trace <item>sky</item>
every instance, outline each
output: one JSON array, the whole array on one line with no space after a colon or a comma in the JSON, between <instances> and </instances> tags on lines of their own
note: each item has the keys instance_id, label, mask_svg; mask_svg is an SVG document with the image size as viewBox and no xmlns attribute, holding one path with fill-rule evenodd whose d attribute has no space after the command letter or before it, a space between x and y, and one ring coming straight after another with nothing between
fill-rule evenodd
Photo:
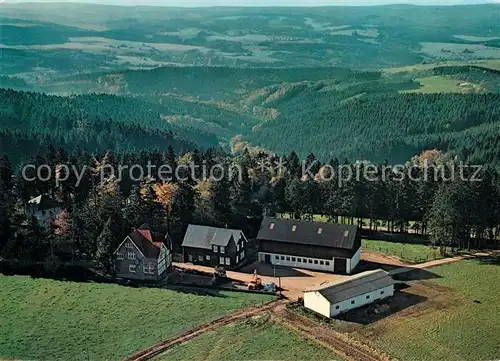
<instances>
[{"instance_id":1,"label":"sky","mask_svg":"<svg viewBox=\"0 0 500 361\"><path fill-rule=\"evenodd\" d=\"M373 5L396 4L438 5L472 4L485 3L498 3L499 0L349 0L255 0L0 0L0 3L37 2L69 2L94 3L116 5L152 5L193 7L208 6L316 6L339 5L345 6L348 5Z\"/></svg>"}]
</instances>

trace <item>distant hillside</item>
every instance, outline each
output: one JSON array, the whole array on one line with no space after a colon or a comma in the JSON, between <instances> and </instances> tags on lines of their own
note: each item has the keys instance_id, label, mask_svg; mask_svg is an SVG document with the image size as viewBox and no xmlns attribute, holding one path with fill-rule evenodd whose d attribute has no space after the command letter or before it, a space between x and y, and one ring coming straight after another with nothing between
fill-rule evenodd
<instances>
[{"instance_id":1,"label":"distant hillside","mask_svg":"<svg viewBox=\"0 0 500 361\"><path fill-rule=\"evenodd\" d=\"M363 70L402 66L430 61L490 59L500 58L498 24L498 4L459 6L415 6L405 5L345 7L251 7L176 8L160 7L126 7L68 3L32 4L10 4L6 1L0 8L0 19L2 31L0 66L5 74L21 75L37 86L63 76L82 73L120 71L128 69L149 69L161 66L279 67L346 67Z\"/></svg>"},{"instance_id":2,"label":"distant hillside","mask_svg":"<svg viewBox=\"0 0 500 361\"><path fill-rule=\"evenodd\" d=\"M107 95L90 95L71 97L62 97L50 96L38 93L19 92L11 90L0 89L0 153L7 153L15 160L32 156L45 146L52 145L55 149L63 145L66 150L83 149L91 151L99 151L112 150L118 152L148 150L166 150L171 145L176 152L188 151L196 147L218 147L218 140L214 135L187 127L180 128L161 119L162 107L139 99L118 97Z\"/></svg>"}]
</instances>

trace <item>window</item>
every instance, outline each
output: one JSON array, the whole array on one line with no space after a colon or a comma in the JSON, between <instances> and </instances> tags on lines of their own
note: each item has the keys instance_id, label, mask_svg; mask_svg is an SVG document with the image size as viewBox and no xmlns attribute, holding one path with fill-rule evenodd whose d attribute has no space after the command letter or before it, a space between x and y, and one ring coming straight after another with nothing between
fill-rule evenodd
<instances>
[{"instance_id":1,"label":"window","mask_svg":"<svg viewBox=\"0 0 500 361\"><path fill-rule=\"evenodd\" d=\"M279 257L282 259L280 260L285 260L285 257L283 256Z\"/></svg>"},{"instance_id":2,"label":"window","mask_svg":"<svg viewBox=\"0 0 500 361\"><path fill-rule=\"evenodd\" d=\"M355 304L355 300L353 300L352 299L351 304Z\"/></svg>"},{"instance_id":3,"label":"window","mask_svg":"<svg viewBox=\"0 0 500 361\"><path fill-rule=\"evenodd\" d=\"M292 262L295 262L296 260L296 258L294 257L292 257Z\"/></svg>"},{"instance_id":4,"label":"window","mask_svg":"<svg viewBox=\"0 0 500 361\"><path fill-rule=\"evenodd\" d=\"M275 225L274 223L271 223L269 227L270 230L273 230Z\"/></svg>"},{"instance_id":5,"label":"window","mask_svg":"<svg viewBox=\"0 0 500 361\"><path fill-rule=\"evenodd\" d=\"M286 257L286 260L289 261L290 261L290 257Z\"/></svg>"},{"instance_id":6,"label":"window","mask_svg":"<svg viewBox=\"0 0 500 361\"><path fill-rule=\"evenodd\" d=\"M206 255L206 260L209 261L210 261L210 255Z\"/></svg>"},{"instance_id":7,"label":"window","mask_svg":"<svg viewBox=\"0 0 500 361\"><path fill-rule=\"evenodd\" d=\"M146 274L154 274L155 272L155 268L154 264L144 264L143 267L143 272Z\"/></svg>"},{"instance_id":8,"label":"window","mask_svg":"<svg viewBox=\"0 0 500 361\"><path fill-rule=\"evenodd\" d=\"M325 261L325 265L328 266L330 265L330 262L329 261Z\"/></svg>"},{"instance_id":9,"label":"window","mask_svg":"<svg viewBox=\"0 0 500 361\"><path fill-rule=\"evenodd\" d=\"M240 245L238 242L237 247L237 251L241 250L240 249Z\"/></svg>"},{"instance_id":10,"label":"window","mask_svg":"<svg viewBox=\"0 0 500 361\"><path fill-rule=\"evenodd\" d=\"M236 259L236 263L240 262L239 261L239 257L237 254Z\"/></svg>"},{"instance_id":11,"label":"window","mask_svg":"<svg viewBox=\"0 0 500 361\"><path fill-rule=\"evenodd\" d=\"M297 258L297 262L301 263L302 259L301 261L301 258Z\"/></svg>"},{"instance_id":12,"label":"window","mask_svg":"<svg viewBox=\"0 0 500 361\"><path fill-rule=\"evenodd\" d=\"M370 295L368 295L367 294L366 299L370 299Z\"/></svg>"},{"instance_id":13,"label":"window","mask_svg":"<svg viewBox=\"0 0 500 361\"><path fill-rule=\"evenodd\" d=\"M244 259L245 254L244 249L240 254L240 259Z\"/></svg>"},{"instance_id":14,"label":"window","mask_svg":"<svg viewBox=\"0 0 500 361\"><path fill-rule=\"evenodd\" d=\"M117 260L123 260L124 258L124 257L123 253L119 252L116 254Z\"/></svg>"},{"instance_id":15,"label":"window","mask_svg":"<svg viewBox=\"0 0 500 361\"><path fill-rule=\"evenodd\" d=\"M213 252L218 253L218 246L214 245L212 247Z\"/></svg>"},{"instance_id":16,"label":"window","mask_svg":"<svg viewBox=\"0 0 500 361\"><path fill-rule=\"evenodd\" d=\"M133 246L131 242L127 242L126 244L126 248L130 249L134 247Z\"/></svg>"},{"instance_id":17,"label":"window","mask_svg":"<svg viewBox=\"0 0 500 361\"><path fill-rule=\"evenodd\" d=\"M224 265L225 264L225 260L224 257L220 257L219 260L219 264Z\"/></svg>"},{"instance_id":18,"label":"window","mask_svg":"<svg viewBox=\"0 0 500 361\"><path fill-rule=\"evenodd\" d=\"M220 246L220 252L221 254L225 254L225 247L224 246Z\"/></svg>"},{"instance_id":19,"label":"window","mask_svg":"<svg viewBox=\"0 0 500 361\"><path fill-rule=\"evenodd\" d=\"M275 259L278 260L279 260L279 256L277 255L275 255Z\"/></svg>"},{"instance_id":20,"label":"window","mask_svg":"<svg viewBox=\"0 0 500 361\"><path fill-rule=\"evenodd\" d=\"M136 266L135 264L131 264L130 266L129 264L129 272L132 273L136 273Z\"/></svg>"},{"instance_id":21,"label":"window","mask_svg":"<svg viewBox=\"0 0 500 361\"><path fill-rule=\"evenodd\" d=\"M320 265L324 265L324 261L320 261L320 263L319 261Z\"/></svg>"},{"instance_id":22,"label":"window","mask_svg":"<svg viewBox=\"0 0 500 361\"><path fill-rule=\"evenodd\" d=\"M292 227L292 232L295 232L297 228L296 224L295 226L294 224Z\"/></svg>"},{"instance_id":23,"label":"window","mask_svg":"<svg viewBox=\"0 0 500 361\"><path fill-rule=\"evenodd\" d=\"M382 296L384 293L383 289L380 293Z\"/></svg>"},{"instance_id":24,"label":"window","mask_svg":"<svg viewBox=\"0 0 500 361\"><path fill-rule=\"evenodd\" d=\"M314 260L314 264L318 264L318 260Z\"/></svg>"},{"instance_id":25,"label":"window","mask_svg":"<svg viewBox=\"0 0 500 361\"><path fill-rule=\"evenodd\" d=\"M335 309L338 310L340 309L340 306L338 305L336 305Z\"/></svg>"},{"instance_id":26,"label":"window","mask_svg":"<svg viewBox=\"0 0 500 361\"><path fill-rule=\"evenodd\" d=\"M130 260L135 260L136 258L136 254L133 252L128 252L128 257L126 257Z\"/></svg>"},{"instance_id":27,"label":"window","mask_svg":"<svg viewBox=\"0 0 500 361\"><path fill-rule=\"evenodd\" d=\"M344 237L348 237L349 232L347 229L344 233Z\"/></svg>"},{"instance_id":28,"label":"window","mask_svg":"<svg viewBox=\"0 0 500 361\"><path fill-rule=\"evenodd\" d=\"M310 259L308 259L308 263L312 264L312 260Z\"/></svg>"},{"instance_id":29,"label":"window","mask_svg":"<svg viewBox=\"0 0 500 361\"><path fill-rule=\"evenodd\" d=\"M322 230L324 230L322 228L318 228L317 234L319 235L322 234Z\"/></svg>"},{"instance_id":30,"label":"window","mask_svg":"<svg viewBox=\"0 0 500 361\"><path fill-rule=\"evenodd\" d=\"M198 255L197 259L198 257L198 261L203 262L203 256L202 255Z\"/></svg>"},{"instance_id":31,"label":"window","mask_svg":"<svg viewBox=\"0 0 500 361\"><path fill-rule=\"evenodd\" d=\"M226 265L230 265L231 264L230 259L231 258L227 257L225 259L225 263Z\"/></svg>"}]
</instances>

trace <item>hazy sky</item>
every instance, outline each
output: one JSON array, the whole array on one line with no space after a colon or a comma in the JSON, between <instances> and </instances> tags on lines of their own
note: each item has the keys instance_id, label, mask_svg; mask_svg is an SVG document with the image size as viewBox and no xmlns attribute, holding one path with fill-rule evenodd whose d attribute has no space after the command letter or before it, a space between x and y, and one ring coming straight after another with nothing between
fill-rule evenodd
<instances>
[{"instance_id":1,"label":"hazy sky","mask_svg":"<svg viewBox=\"0 0 500 361\"><path fill-rule=\"evenodd\" d=\"M0 0L0 2L10 3L23 2L69 2L92 3L119 5L147 5L180 6L192 7L203 6L314 6L337 5L370 5L393 4L403 4L438 5L469 4L498 2L500 0L350 0L257 0L77 0L75 1L67 0Z\"/></svg>"}]
</instances>

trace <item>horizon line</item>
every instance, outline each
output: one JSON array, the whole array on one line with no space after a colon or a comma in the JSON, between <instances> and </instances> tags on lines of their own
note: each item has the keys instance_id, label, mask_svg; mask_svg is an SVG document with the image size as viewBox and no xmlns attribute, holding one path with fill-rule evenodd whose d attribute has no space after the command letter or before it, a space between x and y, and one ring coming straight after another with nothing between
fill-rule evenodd
<instances>
[{"instance_id":1,"label":"horizon line","mask_svg":"<svg viewBox=\"0 0 500 361\"><path fill-rule=\"evenodd\" d=\"M59 1L31 0L27 1L19 0L0 0L0 5L26 5L30 4L43 5L70 4L79 5L94 5L116 7L156 7L169 8L186 9L209 8L323 8L346 7L378 7L401 6L430 7L476 6L481 5L500 5L500 0L485 0L484 2L470 3L435 3L431 1L427 3L413 3L409 2L399 3L383 3L370 5L362 2L358 4L345 4L313 5L309 4L305 5L300 5L296 4L292 5L266 5L260 4L254 5L250 4L222 5L174 5L147 3L145 4L137 4L126 2L120 4L110 3L106 3L98 0L89 2L75 1Z\"/></svg>"}]
</instances>

